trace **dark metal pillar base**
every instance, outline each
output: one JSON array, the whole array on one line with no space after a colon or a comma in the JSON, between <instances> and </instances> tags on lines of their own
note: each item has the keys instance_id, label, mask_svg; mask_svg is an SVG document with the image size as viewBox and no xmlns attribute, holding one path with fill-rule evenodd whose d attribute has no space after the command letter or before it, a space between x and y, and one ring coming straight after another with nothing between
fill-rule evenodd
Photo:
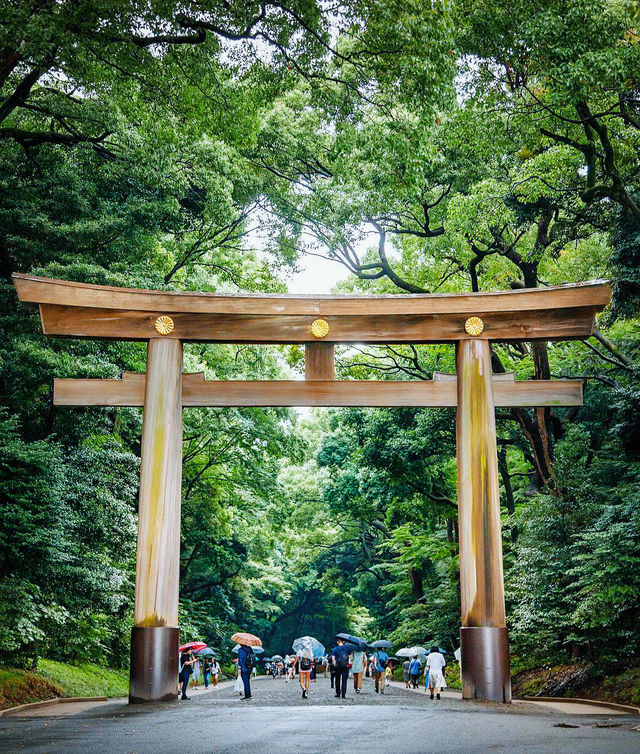
<instances>
[{"instance_id":1,"label":"dark metal pillar base","mask_svg":"<svg viewBox=\"0 0 640 754\"><path fill-rule=\"evenodd\" d=\"M174 627L147 627L133 626L131 634L131 649L129 695L129 704L177 700L179 629Z\"/></svg>"},{"instance_id":2,"label":"dark metal pillar base","mask_svg":"<svg viewBox=\"0 0 640 754\"><path fill-rule=\"evenodd\" d=\"M507 628L479 627L462 627L460 631L461 649L462 693L463 699L483 699L495 702L511 703L511 685L509 661L508 632Z\"/></svg>"}]
</instances>

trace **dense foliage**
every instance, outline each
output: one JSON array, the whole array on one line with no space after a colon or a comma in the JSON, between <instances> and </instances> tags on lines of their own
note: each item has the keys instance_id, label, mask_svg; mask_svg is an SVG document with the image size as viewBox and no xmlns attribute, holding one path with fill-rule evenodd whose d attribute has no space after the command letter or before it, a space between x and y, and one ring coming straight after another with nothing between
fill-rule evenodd
<instances>
[{"instance_id":1,"label":"dense foliage","mask_svg":"<svg viewBox=\"0 0 640 754\"><path fill-rule=\"evenodd\" d=\"M600 317L595 337L584 343L494 346L493 371L515 371L517 378L583 378L586 404L579 409L497 411L508 613L514 650L525 663L601 658L613 665L637 665L640 631L639 279L640 199L640 17L635 3L624 0L443 1L350 0L331 8L313 0L289 2L50 2L9 0L0 12L0 317L0 659L13 664L43 658L125 665L132 610L141 411L133 409L52 409L52 377L117 377L123 370L144 371L143 344L44 339L36 312L18 304L9 279L15 270L103 284L182 290L282 292L301 254L312 252L352 273L341 290L352 292L450 292L532 287L606 277L613 283L614 305ZM183 638L202 637L221 649L235 626L258 632L273 651L284 651L295 634L310 633L327 642L336 630L389 636L399 643L455 645L459 614L454 413L448 410L320 410L303 419L292 410L186 410L184 416L181 626ZM194 345L185 350L185 370L220 380L288 377L301 369L300 349ZM435 371L453 371L453 349L436 347L344 349L337 356L341 378L430 379Z\"/></svg>"}]
</instances>

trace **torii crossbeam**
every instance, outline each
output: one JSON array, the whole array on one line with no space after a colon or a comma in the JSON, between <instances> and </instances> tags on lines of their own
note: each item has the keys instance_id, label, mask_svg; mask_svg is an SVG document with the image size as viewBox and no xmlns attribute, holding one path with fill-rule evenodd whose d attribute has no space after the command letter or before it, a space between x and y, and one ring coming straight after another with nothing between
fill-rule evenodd
<instances>
[{"instance_id":1,"label":"torii crossbeam","mask_svg":"<svg viewBox=\"0 0 640 754\"><path fill-rule=\"evenodd\" d=\"M457 445L462 629L461 634L463 697L508 702L511 698L508 645L505 614L495 417L494 407L582 405L582 381L515 381L512 375L492 375L489 342L583 339L592 334L595 314L610 302L610 287L601 281L542 289L470 294L359 296L226 295L138 290L86 284L16 274L13 279L21 301L38 303L45 335L148 341L147 374L125 373L121 380L55 379L54 404L70 406L144 406L137 554L135 609L131 648L130 702L175 700L178 637L179 548L182 454L182 408L192 406L457 406ZM206 381L203 375L182 374L182 341L241 343L305 343L305 381ZM449 342L456 345L456 375L436 375L433 381L340 381L334 379L334 345L338 343L434 343Z\"/></svg>"}]
</instances>

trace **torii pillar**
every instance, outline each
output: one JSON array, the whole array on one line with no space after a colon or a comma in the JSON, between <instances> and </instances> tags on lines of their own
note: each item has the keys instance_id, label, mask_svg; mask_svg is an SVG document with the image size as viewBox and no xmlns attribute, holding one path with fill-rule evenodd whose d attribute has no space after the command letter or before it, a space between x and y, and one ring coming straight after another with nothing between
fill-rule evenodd
<instances>
[{"instance_id":1,"label":"torii pillar","mask_svg":"<svg viewBox=\"0 0 640 754\"><path fill-rule=\"evenodd\" d=\"M461 626L460 632L463 699L480 698L498 702L509 702L511 698L508 639L506 627L497 450L491 357L489 341L484 339L460 340L456 349L457 395L457 422L458 513L460 554Z\"/></svg>"},{"instance_id":2,"label":"torii pillar","mask_svg":"<svg viewBox=\"0 0 640 754\"><path fill-rule=\"evenodd\" d=\"M151 338L148 342L142 437L134 623L131 636L129 702L133 703L153 701L175 700L179 642L178 613L182 458L182 383L183 349L181 340L170 338Z\"/></svg>"}]
</instances>

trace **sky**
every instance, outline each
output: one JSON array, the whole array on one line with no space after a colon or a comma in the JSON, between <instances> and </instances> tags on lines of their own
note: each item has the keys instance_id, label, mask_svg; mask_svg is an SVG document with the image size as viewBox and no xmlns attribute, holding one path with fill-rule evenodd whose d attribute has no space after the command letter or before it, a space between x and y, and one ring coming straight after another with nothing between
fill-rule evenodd
<instances>
[{"instance_id":1,"label":"sky","mask_svg":"<svg viewBox=\"0 0 640 754\"><path fill-rule=\"evenodd\" d=\"M308 255L302 255L299 264L301 271L288 278L287 282L288 292L295 294L329 294L337 283L349 277L349 271L340 263Z\"/></svg>"}]
</instances>

